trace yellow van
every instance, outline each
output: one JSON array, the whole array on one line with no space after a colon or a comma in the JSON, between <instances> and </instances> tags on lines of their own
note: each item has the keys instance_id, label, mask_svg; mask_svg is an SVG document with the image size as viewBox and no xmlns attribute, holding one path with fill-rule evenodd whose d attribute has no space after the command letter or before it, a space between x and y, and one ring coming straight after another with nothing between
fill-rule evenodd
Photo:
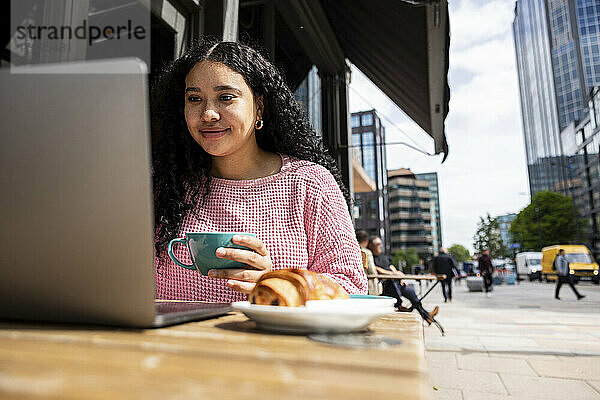
<instances>
[{"instance_id":1,"label":"yellow van","mask_svg":"<svg viewBox=\"0 0 600 400\"><path fill-rule=\"evenodd\" d=\"M548 281L557 279L557 272L554 267L554 261L560 249L564 249L566 257L570 264L570 273L576 281L580 279L589 279L596 284L600 283L599 269L599 265L595 262L589 249L583 245L555 245L546 247L542 249L542 278Z\"/></svg>"}]
</instances>

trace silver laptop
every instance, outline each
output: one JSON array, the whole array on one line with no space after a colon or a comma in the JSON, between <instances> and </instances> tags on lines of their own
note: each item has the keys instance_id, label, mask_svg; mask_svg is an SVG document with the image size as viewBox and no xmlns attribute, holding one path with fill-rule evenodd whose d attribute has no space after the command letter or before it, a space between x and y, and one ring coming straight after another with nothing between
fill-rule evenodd
<instances>
[{"instance_id":1,"label":"silver laptop","mask_svg":"<svg viewBox=\"0 0 600 400\"><path fill-rule=\"evenodd\" d=\"M154 327L225 314L231 310L230 305L221 303L156 303L153 263L153 221L150 143L146 65L135 58L102 61L33 67L23 73L7 70L0 71L0 264L0 319L11 319L86 323L136 327Z\"/></svg>"}]
</instances>

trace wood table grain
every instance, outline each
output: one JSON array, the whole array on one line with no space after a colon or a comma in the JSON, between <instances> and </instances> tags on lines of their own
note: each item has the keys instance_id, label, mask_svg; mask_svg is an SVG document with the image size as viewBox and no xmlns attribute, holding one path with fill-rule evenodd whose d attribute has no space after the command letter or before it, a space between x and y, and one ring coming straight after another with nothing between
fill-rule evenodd
<instances>
[{"instance_id":1,"label":"wood table grain","mask_svg":"<svg viewBox=\"0 0 600 400\"><path fill-rule=\"evenodd\" d=\"M5 399L232 399L431 399L431 388L428 382L424 352L422 320L416 314L396 313L381 317L369 326L371 333L401 340L401 344L384 348L345 348L313 341L304 335L275 334L257 330L255 323L235 311L223 317L159 329L137 330L67 325L0 322L0 398Z\"/></svg>"}]
</instances>

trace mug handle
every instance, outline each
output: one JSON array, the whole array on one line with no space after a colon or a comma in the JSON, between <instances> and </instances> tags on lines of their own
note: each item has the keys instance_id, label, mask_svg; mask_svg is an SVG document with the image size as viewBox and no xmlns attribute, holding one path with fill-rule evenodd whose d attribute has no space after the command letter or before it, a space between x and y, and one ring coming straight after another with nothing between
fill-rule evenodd
<instances>
[{"instance_id":1,"label":"mug handle","mask_svg":"<svg viewBox=\"0 0 600 400\"><path fill-rule=\"evenodd\" d=\"M193 264L185 264L179 261L174 254L172 250L174 244L179 243L185 245L187 245L187 240L184 238L177 238L172 240L171 240L168 246L168 254L170 257L177 265L187 269L193 270L197 270Z\"/></svg>"}]
</instances>

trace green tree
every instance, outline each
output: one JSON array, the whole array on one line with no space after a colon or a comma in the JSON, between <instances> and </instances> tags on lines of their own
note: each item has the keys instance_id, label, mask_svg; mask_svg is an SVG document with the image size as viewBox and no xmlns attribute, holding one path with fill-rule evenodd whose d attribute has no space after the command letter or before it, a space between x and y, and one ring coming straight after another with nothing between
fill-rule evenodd
<instances>
[{"instance_id":1,"label":"green tree","mask_svg":"<svg viewBox=\"0 0 600 400\"><path fill-rule=\"evenodd\" d=\"M469 250L463 246L459 244L454 244L449 248L449 252L459 264L463 262L471 259L471 256Z\"/></svg>"},{"instance_id":2,"label":"green tree","mask_svg":"<svg viewBox=\"0 0 600 400\"><path fill-rule=\"evenodd\" d=\"M555 244L565 244L574 242L577 235L577 227L574 215L574 205L572 199L568 196L553 192L543 191L535 194L532 199L531 203L520 212L511 224L510 231L514 242L521 244L521 251L528 250L540 251L542 247Z\"/></svg>"},{"instance_id":3,"label":"green tree","mask_svg":"<svg viewBox=\"0 0 600 400\"><path fill-rule=\"evenodd\" d=\"M394 254L392 260L393 265L394 265L400 269L402 265L402 261L405 261L406 257L406 254L404 250L400 249L398 249Z\"/></svg>"},{"instance_id":4,"label":"green tree","mask_svg":"<svg viewBox=\"0 0 600 400\"><path fill-rule=\"evenodd\" d=\"M417 252L414 248L409 248L405 251L400 249L395 252L392 261L395 266L399 269L406 273L410 273L410 268L414 265L418 264L419 260L419 256ZM404 269L402 266L404 263Z\"/></svg>"},{"instance_id":5,"label":"green tree","mask_svg":"<svg viewBox=\"0 0 600 400\"><path fill-rule=\"evenodd\" d=\"M481 253L484 249L489 249L490 253L490 257L494 258L497 257L503 257L505 253L505 248L500 235L499 224L496 218L492 218L488 212L486 217L480 217L480 220L477 225L477 230L474 236L474 242L473 246L476 252Z\"/></svg>"}]
</instances>

